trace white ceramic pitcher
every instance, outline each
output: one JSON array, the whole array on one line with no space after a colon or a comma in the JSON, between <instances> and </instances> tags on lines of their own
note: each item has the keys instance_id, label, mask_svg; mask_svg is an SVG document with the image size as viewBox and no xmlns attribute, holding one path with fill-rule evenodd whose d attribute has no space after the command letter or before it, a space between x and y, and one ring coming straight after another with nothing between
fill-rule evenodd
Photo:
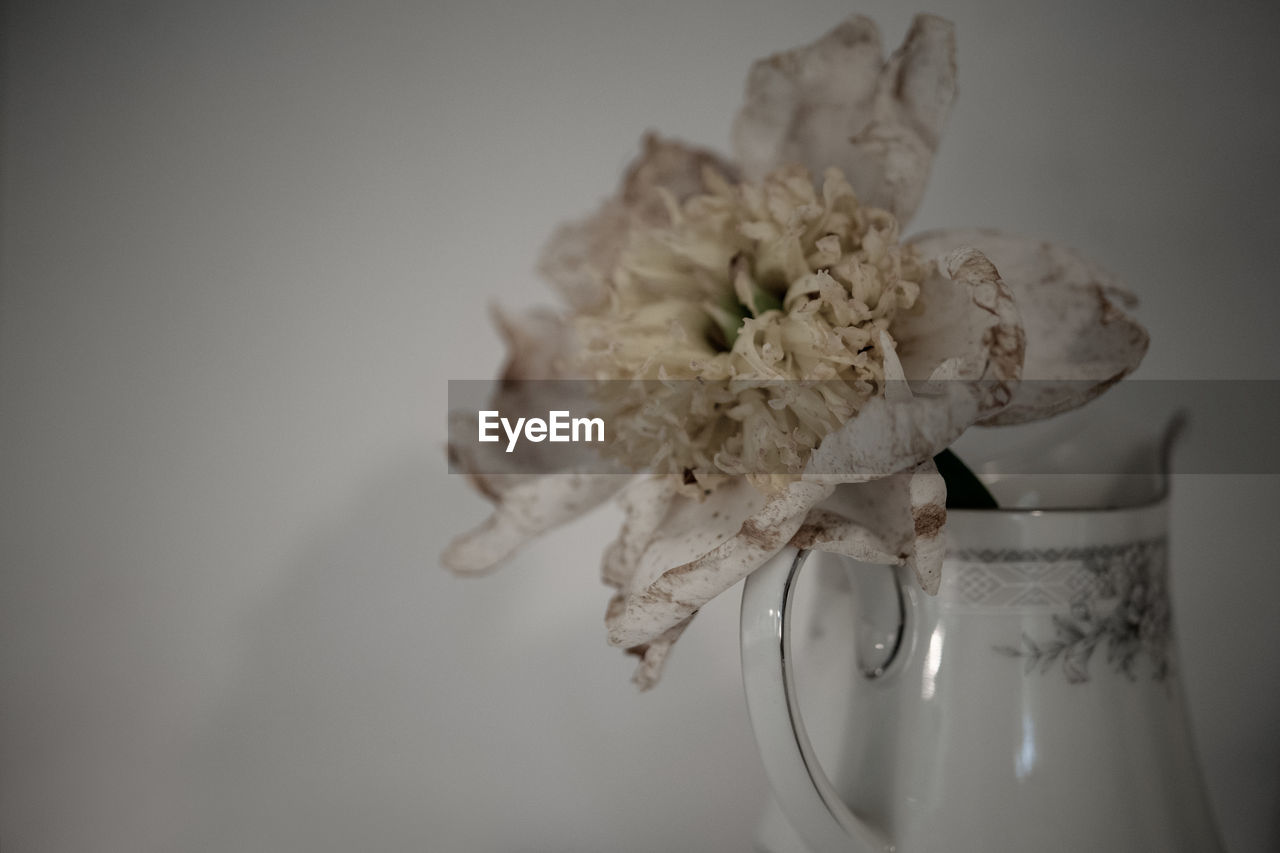
<instances>
[{"instance_id":1,"label":"white ceramic pitcher","mask_svg":"<svg viewBox=\"0 0 1280 853\"><path fill-rule=\"evenodd\" d=\"M905 570L863 565L841 556L788 549L747 579L742 604L743 667L750 716L778 806L761 827L760 844L774 853L896 851L900 853L1122 853L1216 853L1222 849L1198 774L1174 654L1167 581L1168 503L1162 477L1158 488L1139 504L1105 509L954 511L947 516L948 549L939 595L927 597ZM811 673L802 719L792 644L794 590L802 572L818 583L814 606L824 608L824 640L858 647L833 669ZM827 751L819 762L805 724L823 732ZM1079 478L1060 482L1078 490Z\"/></svg>"}]
</instances>

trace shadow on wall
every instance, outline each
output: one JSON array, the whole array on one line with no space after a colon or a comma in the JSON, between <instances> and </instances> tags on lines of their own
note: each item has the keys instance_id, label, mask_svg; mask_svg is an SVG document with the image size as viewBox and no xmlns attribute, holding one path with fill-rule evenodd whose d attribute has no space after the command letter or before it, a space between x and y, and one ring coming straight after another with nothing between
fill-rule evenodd
<instances>
[{"instance_id":1,"label":"shadow on wall","mask_svg":"<svg viewBox=\"0 0 1280 853\"><path fill-rule=\"evenodd\" d=\"M454 578L437 563L447 536L481 519L484 507L434 461L418 457L387 469L353 504L349 513L316 536L278 586L247 615L241 629L238 667L205 728L184 756L183 780L192 811L175 849L194 851L261 850L285 851L540 850L654 849L654 845L748 848L765 785L745 718L736 658L736 625L716 625L736 620L736 596L702 626L725 642L691 647L658 690L639 696L627 681L631 661L603 643L604 589L596 578L598 546L581 527L553 534L496 578ZM569 548L588 557L571 561L546 559Z\"/></svg>"},{"instance_id":2,"label":"shadow on wall","mask_svg":"<svg viewBox=\"0 0 1280 853\"><path fill-rule=\"evenodd\" d=\"M316 538L274 591L249 613L240 627L238 669L203 735L193 745L186 768L193 797L192 836L179 846L191 850L276 849L362 849L372 839L378 847L412 841L410 836L393 837L419 809L425 765L445 759L433 737L433 708L442 693L429 647L435 569L423 557L433 552L432 529L425 522L448 482L423 459L411 460L380 478L356 501L350 513Z\"/></svg>"}]
</instances>

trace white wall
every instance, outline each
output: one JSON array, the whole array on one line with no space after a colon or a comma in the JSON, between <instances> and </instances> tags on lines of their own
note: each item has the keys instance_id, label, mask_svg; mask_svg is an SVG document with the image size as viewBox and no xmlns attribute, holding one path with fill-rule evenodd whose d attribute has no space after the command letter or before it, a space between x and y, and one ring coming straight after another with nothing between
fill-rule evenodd
<instances>
[{"instance_id":1,"label":"white wall","mask_svg":"<svg viewBox=\"0 0 1280 853\"><path fill-rule=\"evenodd\" d=\"M554 222L584 212L610 190L645 127L723 148L750 60L817 36L855 7L794 3L10 3L5 35L0 352L0 845L7 851L446 850L608 851L746 849L767 787L748 731L737 668L735 593L714 602L682 642L659 689L638 697L627 682L631 663L604 645L597 557L618 519L611 510L547 537L491 579L458 581L436 563L449 534L481 518L484 504L445 471L442 450L447 379L490 377L502 358L484 306L551 300L530 267ZM1053 237L1084 249L1122 275L1142 297L1153 343L1142 377L1280 379L1276 275L1280 268L1276 16L1258 5L1098 3L938 3L959 26L961 94L916 228L976 223ZM1173 557L1186 682L1211 794L1233 852L1280 846L1280 646L1275 477L1195 475L1178 482ZM878 0L862 5L896 42L911 10Z\"/></svg>"}]
</instances>

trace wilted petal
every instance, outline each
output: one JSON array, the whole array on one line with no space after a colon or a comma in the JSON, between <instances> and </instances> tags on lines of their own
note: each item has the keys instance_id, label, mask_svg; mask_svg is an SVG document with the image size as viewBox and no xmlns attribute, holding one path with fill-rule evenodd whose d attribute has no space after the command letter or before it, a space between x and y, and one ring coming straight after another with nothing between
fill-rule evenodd
<instances>
[{"instance_id":1,"label":"wilted petal","mask_svg":"<svg viewBox=\"0 0 1280 853\"><path fill-rule=\"evenodd\" d=\"M924 253L935 258L930 273L922 282L917 304L921 310L898 314L890 331L898 346L898 356L907 379L919 393L942 381L967 382L981 395L979 404L985 416L1007 405L1023 371L1027 341L1015 297L992 261L977 249L959 248L945 253Z\"/></svg>"},{"instance_id":2,"label":"wilted petal","mask_svg":"<svg viewBox=\"0 0 1280 853\"><path fill-rule=\"evenodd\" d=\"M585 411L591 408L583 383L551 382L561 376L573 350L573 335L561 316L540 308L519 315L509 314L494 305L492 312L494 322L507 345L507 361L489 399L488 408L509 414L528 414L556 410ZM579 466L581 470L606 470L590 444L552 448L547 444L530 444L516 453L507 453L503 442L478 442L475 438L479 432L476 411L450 411L449 416L449 461L454 469L465 473L478 490L492 501L498 501L501 493L526 479Z\"/></svg>"},{"instance_id":3,"label":"wilted petal","mask_svg":"<svg viewBox=\"0 0 1280 853\"><path fill-rule=\"evenodd\" d=\"M594 508L617 492L631 478L625 475L560 473L518 478L510 487L500 476L489 477L486 482L496 488L494 511L488 520L478 527L455 538L442 555L443 564L454 572L471 574L488 571L511 554L527 540L575 518Z\"/></svg>"},{"instance_id":4,"label":"wilted petal","mask_svg":"<svg viewBox=\"0 0 1280 853\"><path fill-rule=\"evenodd\" d=\"M945 554L945 543L942 535L946 520L946 484L931 458L915 468L910 475L909 489L913 535L913 546L906 563L913 571L922 589L930 595L935 595L939 589L943 559Z\"/></svg>"},{"instance_id":5,"label":"wilted petal","mask_svg":"<svg viewBox=\"0 0 1280 853\"><path fill-rule=\"evenodd\" d=\"M563 319L552 311L536 308L520 316L512 315L493 305L490 316L507 346L507 360L489 401L489 408L500 411L546 411L563 407L561 398L543 396L543 392L554 391L561 395L570 385L554 385L541 381L556 378L571 349L571 336ZM449 416L449 442L447 450L452 469L466 474L477 490L493 501L498 501L502 492L524 479L548 472L539 465L540 456L535 449L517 454L506 453L502 442L482 443L469 438L478 434L478 413L473 411L450 411Z\"/></svg>"},{"instance_id":6,"label":"wilted petal","mask_svg":"<svg viewBox=\"0 0 1280 853\"><path fill-rule=\"evenodd\" d=\"M533 308L519 315L513 314L494 304L490 309L491 318L507 346L507 358L500 376L504 387L499 388L500 392L511 383L517 383L529 380L544 380L562 377L568 362L574 354L574 340L570 325L558 314L546 308Z\"/></svg>"},{"instance_id":7,"label":"wilted petal","mask_svg":"<svg viewBox=\"0 0 1280 853\"><path fill-rule=\"evenodd\" d=\"M889 542L876 530L830 509L819 507L810 510L798 531L793 535L790 544L798 549L820 551L841 554L863 562L882 564L898 564L904 562L900 547Z\"/></svg>"},{"instance_id":8,"label":"wilted petal","mask_svg":"<svg viewBox=\"0 0 1280 853\"><path fill-rule=\"evenodd\" d=\"M893 403L907 402L914 397L893 340L887 331L881 330L878 337L884 372L884 396L888 402Z\"/></svg>"},{"instance_id":9,"label":"wilted petal","mask_svg":"<svg viewBox=\"0 0 1280 853\"><path fill-rule=\"evenodd\" d=\"M978 251L958 250L936 263L922 283L919 301L922 311L899 313L890 331L898 344L897 361L886 356L886 379L894 379L899 372L920 392L904 400L900 383L894 386L894 395L874 398L838 430L828 435L814 452L806 468L806 478L827 482L859 482L905 470L931 458L956 440L970 425L1002 409L1018 384L1024 349L1022 330L1011 295L992 264Z\"/></svg>"},{"instance_id":10,"label":"wilted petal","mask_svg":"<svg viewBox=\"0 0 1280 853\"><path fill-rule=\"evenodd\" d=\"M688 626L694 617L690 616L669 629L653 640L643 644L626 649L626 653L641 658L632 676L632 682L642 691L650 689L659 680L672 647ZM606 618L607 621L624 607L624 595L618 594L611 600Z\"/></svg>"},{"instance_id":11,"label":"wilted petal","mask_svg":"<svg viewBox=\"0 0 1280 853\"><path fill-rule=\"evenodd\" d=\"M868 125L850 140L852 151L848 156L850 180L867 203L893 211L903 225L911 218L920 204L945 122L957 92L954 29L951 23L935 16L917 15L902 47L894 54L880 75L872 118Z\"/></svg>"},{"instance_id":12,"label":"wilted petal","mask_svg":"<svg viewBox=\"0 0 1280 853\"><path fill-rule=\"evenodd\" d=\"M537 476L518 464L527 458L522 455L505 453L500 443L485 443L458 439L478 434L478 412L452 411L448 415L450 440L447 450L451 470L465 474L475 489L490 500L496 502L500 500L502 493L524 480Z\"/></svg>"},{"instance_id":13,"label":"wilted petal","mask_svg":"<svg viewBox=\"0 0 1280 853\"><path fill-rule=\"evenodd\" d=\"M589 444L571 445L569 453L560 453L555 470L549 463L547 445L534 445L517 453L507 453L501 442L485 443L470 439L478 434L477 412L455 411L450 413L450 441L447 449L452 467L466 474L475 488L496 505L490 517L476 528L455 538L441 556L446 567L461 574L489 571L530 538L581 515L609 498L631 478L622 474L583 472L608 470ZM555 313L538 309L518 318L494 308L493 317L508 346L508 360L489 405L500 412L543 411L574 406L565 393L575 393L576 384L546 382L562 375L563 364L574 346L565 322Z\"/></svg>"},{"instance_id":14,"label":"wilted petal","mask_svg":"<svg viewBox=\"0 0 1280 853\"><path fill-rule=\"evenodd\" d=\"M629 648L648 643L693 614L710 599L732 586L784 547L800 527L809 509L831 493L833 486L800 481L773 495L763 495L743 478L733 478L701 502L681 496L674 500L659 530L642 555L620 605L611 609L607 620L610 644Z\"/></svg>"},{"instance_id":15,"label":"wilted petal","mask_svg":"<svg viewBox=\"0 0 1280 853\"><path fill-rule=\"evenodd\" d=\"M692 616L669 629L657 638L642 646L627 651L639 656L641 660L632 677L632 682L642 691L648 690L656 684L660 677L672 647L692 620Z\"/></svg>"},{"instance_id":16,"label":"wilted petal","mask_svg":"<svg viewBox=\"0 0 1280 853\"><path fill-rule=\"evenodd\" d=\"M981 229L956 229L926 233L908 241L918 250L932 255L960 246L975 246L991 259L1012 292L1026 331L1027 345L1021 383L1008 407L982 421L987 424L1010 424L1042 419L1077 407L1094 398L1136 368L1145 354L1149 340L1146 331L1120 307L1132 307L1137 300L1104 270L1075 251L1047 242Z\"/></svg>"},{"instance_id":17,"label":"wilted petal","mask_svg":"<svg viewBox=\"0 0 1280 853\"><path fill-rule=\"evenodd\" d=\"M736 178L738 169L713 151L662 138L651 132L643 136L641 153L629 166L620 189L619 199L641 222L649 224L667 222L666 204L662 197L662 191L668 192L679 201L705 191L704 172L709 168L728 180Z\"/></svg>"},{"instance_id":18,"label":"wilted petal","mask_svg":"<svg viewBox=\"0 0 1280 853\"><path fill-rule=\"evenodd\" d=\"M757 180L781 164L798 163L806 165L812 174L820 175L828 165L839 165L845 159L847 140L870 121L878 77L884 66L881 39L877 26L868 18L854 15L811 44L756 61L748 74L744 104L734 121L733 140L734 153L748 179Z\"/></svg>"},{"instance_id":19,"label":"wilted petal","mask_svg":"<svg viewBox=\"0 0 1280 853\"><path fill-rule=\"evenodd\" d=\"M758 178L779 165L801 163L816 175L833 165L842 169L863 203L889 210L904 224L918 207L942 130L956 93L955 43L953 25L939 17L917 15L902 47L885 63L882 57L880 37L874 23L863 17L852 17L812 44L755 62L748 77L745 102L734 123L734 150L748 178Z\"/></svg>"},{"instance_id":20,"label":"wilted petal","mask_svg":"<svg viewBox=\"0 0 1280 853\"><path fill-rule=\"evenodd\" d=\"M602 574L606 584L624 590L634 574L641 555L657 531L677 493L677 482L672 476L638 478L619 494L618 501L625 513L625 519L618 537L606 550L602 566ZM641 659L632 676L632 682L642 691L650 689L660 678L672 647L692 620L690 616L649 642L625 649L627 653ZM611 599L605 621L610 621L624 608L625 594L620 592Z\"/></svg>"},{"instance_id":21,"label":"wilted petal","mask_svg":"<svg viewBox=\"0 0 1280 853\"><path fill-rule=\"evenodd\" d=\"M628 168L618 192L602 204L593 215L558 226L544 248L539 261L539 270L558 290L569 305L578 310L589 311L601 306L607 296L606 279L613 270L633 228L639 225L665 225L670 221L664 191L678 202L708 190L703 181L704 170L709 168L730 179L736 177L737 169L710 150L689 146L648 133L643 139L641 152Z\"/></svg>"},{"instance_id":22,"label":"wilted petal","mask_svg":"<svg viewBox=\"0 0 1280 853\"><path fill-rule=\"evenodd\" d=\"M602 576L606 583L617 589L624 589L633 576L640 557L663 521L677 492L677 484L674 478L667 476L638 478L619 494L618 502L625 514L624 521L618 536L605 551L602 566Z\"/></svg>"},{"instance_id":23,"label":"wilted petal","mask_svg":"<svg viewBox=\"0 0 1280 853\"><path fill-rule=\"evenodd\" d=\"M496 510L479 526L454 538L441 555L441 562L449 570L459 574L478 574L491 570L513 553L534 534L524 530L510 518Z\"/></svg>"},{"instance_id":24,"label":"wilted petal","mask_svg":"<svg viewBox=\"0 0 1280 853\"><path fill-rule=\"evenodd\" d=\"M905 564L911 568L922 588L929 594L937 593L945 547L942 535L946 518L946 484L930 458L904 473L864 483L846 485L836 491L820 508L813 510L791 542L798 547L844 554L863 562L883 564Z\"/></svg>"}]
</instances>

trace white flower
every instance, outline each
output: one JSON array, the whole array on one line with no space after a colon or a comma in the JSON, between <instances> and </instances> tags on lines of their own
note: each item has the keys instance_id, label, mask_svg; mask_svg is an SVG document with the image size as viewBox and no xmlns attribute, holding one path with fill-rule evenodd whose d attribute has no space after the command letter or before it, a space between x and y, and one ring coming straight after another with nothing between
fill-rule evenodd
<instances>
[{"instance_id":1,"label":"white flower","mask_svg":"<svg viewBox=\"0 0 1280 853\"><path fill-rule=\"evenodd\" d=\"M536 473L475 445L451 445L454 460L496 507L486 523L451 542L442 559L455 572L490 570L530 537L577 516L616 494L627 519L603 560L603 578L615 591L605 614L609 641L642 658L634 679L644 689L654 684L670 649L698 609L789 544L874 562L911 565L925 591L937 591L943 554L946 488L931 459L973 424L1014 424L1060 413L1087 401L1136 367L1147 349L1147 333L1120 309L1134 299L1087 259L1053 244L982 230L938 231L899 241L899 229L917 208L956 88L953 26L934 16L918 16L900 49L885 62L876 26L854 16L811 45L755 62L733 133L736 162L649 134L617 193L590 217L558 228L544 252L540 269L562 293L569 316L541 310L523 318L496 317L512 354L502 378L699 379L697 392L671 382L688 417L683 429L645 418L642 401L624 394L607 401L621 427L618 473ZM824 380L843 390L825 397L769 390L775 380ZM537 386L508 381L492 407L500 410ZM639 461L658 474L630 475L622 463ZM457 434L476 434L465 413L457 413ZM740 404L716 407L731 390Z\"/></svg>"}]
</instances>

